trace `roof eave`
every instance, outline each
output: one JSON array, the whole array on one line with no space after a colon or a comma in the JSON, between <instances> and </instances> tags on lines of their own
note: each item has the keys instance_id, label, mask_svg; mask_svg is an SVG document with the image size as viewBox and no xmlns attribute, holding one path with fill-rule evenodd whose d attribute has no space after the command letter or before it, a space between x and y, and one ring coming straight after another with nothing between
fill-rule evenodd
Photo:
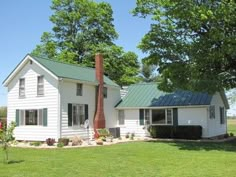
<instances>
[{"instance_id":1,"label":"roof eave","mask_svg":"<svg viewBox=\"0 0 236 177\"><path fill-rule=\"evenodd\" d=\"M7 87L9 83L14 77L24 66L27 62L29 55L28 53L18 64L14 69L12 72L11 70L11 72L2 83L4 86L5 87Z\"/></svg>"},{"instance_id":2,"label":"roof eave","mask_svg":"<svg viewBox=\"0 0 236 177\"><path fill-rule=\"evenodd\" d=\"M224 104L226 109L230 109L229 103L225 93L223 90L219 92Z\"/></svg>"},{"instance_id":3,"label":"roof eave","mask_svg":"<svg viewBox=\"0 0 236 177\"><path fill-rule=\"evenodd\" d=\"M143 106L127 107L120 107L118 106L114 108L118 110L121 109L149 109L164 108L192 108L207 107L211 105L185 105L183 106L149 106L145 107L147 106Z\"/></svg>"},{"instance_id":4,"label":"roof eave","mask_svg":"<svg viewBox=\"0 0 236 177\"><path fill-rule=\"evenodd\" d=\"M56 75L46 68L36 60L28 54L27 54L14 69L7 77L3 82L3 84L6 88L8 85L15 76L17 74L18 74L21 69L26 65L29 60L31 60L46 71L47 72L54 78L57 80L58 80L58 77Z\"/></svg>"}]
</instances>

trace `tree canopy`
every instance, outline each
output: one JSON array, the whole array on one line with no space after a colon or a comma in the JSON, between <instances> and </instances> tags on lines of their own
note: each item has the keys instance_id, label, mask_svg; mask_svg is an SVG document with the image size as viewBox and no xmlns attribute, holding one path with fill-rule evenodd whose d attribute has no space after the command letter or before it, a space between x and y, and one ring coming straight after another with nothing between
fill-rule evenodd
<instances>
[{"instance_id":1,"label":"tree canopy","mask_svg":"<svg viewBox=\"0 0 236 177\"><path fill-rule=\"evenodd\" d=\"M105 70L107 75L118 84L121 85L131 84L136 82L139 66L136 54L132 52L125 52L122 47L115 45L114 42L118 37L118 35L113 24L113 12L110 4L103 2L98 3L92 0L53 0L51 7L53 13L49 20L54 24L51 32L44 32L41 38L41 44L37 45L31 54L57 60L69 63L78 63L87 66L94 67L94 57L97 52L102 52L104 55ZM130 62L130 66L126 65Z\"/></svg>"},{"instance_id":2,"label":"tree canopy","mask_svg":"<svg viewBox=\"0 0 236 177\"><path fill-rule=\"evenodd\" d=\"M143 62L141 69L140 77L141 81L146 82L153 82L158 81L159 78L156 72L157 71L157 67L155 65L151 65L144 63Z\"/></svg>"},{"instance_id":3,"label":"tree canopy","mask_svg":"<svg viewBox=\"0 0 236 177\"><path fill-rule=\"evenodd\" d=\"M151 30L144 36L139 46L140 49L149 55L145 59L147 63L158 65L162 79L159 88L166 91L172 91L176 89L186 89L196 91L206 91L210 93L224 89L236 88L236 2L232 0L178 0L174 1L170 0L137 0L136 7L133 11L134 15L145 18L150 16L152 19Z\"/></svg>"}]
</instances>

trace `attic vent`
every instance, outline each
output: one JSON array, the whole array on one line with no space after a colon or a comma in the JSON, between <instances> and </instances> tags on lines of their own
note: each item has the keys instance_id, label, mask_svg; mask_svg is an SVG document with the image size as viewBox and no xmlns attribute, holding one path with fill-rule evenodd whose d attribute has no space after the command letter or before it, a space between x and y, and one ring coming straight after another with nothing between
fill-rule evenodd
<instances>
[{"instance_id":1,"label":"attic vent","mask_svg":"<svg viewBox=\"0 0 236 177\"><path fill-rule=\"evenodd\" d=\"M31 59L30 62L31 66L33 63L33 61Z\"/></svg>"}]
</instances>

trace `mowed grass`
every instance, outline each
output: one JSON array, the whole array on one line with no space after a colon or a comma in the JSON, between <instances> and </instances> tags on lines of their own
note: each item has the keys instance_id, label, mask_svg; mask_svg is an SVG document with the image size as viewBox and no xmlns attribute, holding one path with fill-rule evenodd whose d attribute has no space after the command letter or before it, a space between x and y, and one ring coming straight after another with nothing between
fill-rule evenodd
<instances>
[{"instance_id":1,"label":"mowed grass","mask_svg":"<svg viewBox=\"0 0 236 177\"><path fill-rule=\"evenodd\" d=\"M3 177L116 177L120 176L125 177L195 177L220 177L224 176L229 177L236 177L236 170L235 166L236 162L236 141L229 143L183 143L143 142L133 142L108 146L67 149L32 149L10 148L10 164L6 164L0 163L0 176ZM3 152L1 152L0 159L3 159Z\"/></svg>"},{"instance_id":2,"label":"mowed grass","mask_svg":"<svg viewBox=\"0 0 236 177\"><path fill-rule=\"evenodd\" d=\"M229 119L227 120L228 126L228 133L233 133L235 137L236 135L236 119Z\"/></svg>"}]
</instances>

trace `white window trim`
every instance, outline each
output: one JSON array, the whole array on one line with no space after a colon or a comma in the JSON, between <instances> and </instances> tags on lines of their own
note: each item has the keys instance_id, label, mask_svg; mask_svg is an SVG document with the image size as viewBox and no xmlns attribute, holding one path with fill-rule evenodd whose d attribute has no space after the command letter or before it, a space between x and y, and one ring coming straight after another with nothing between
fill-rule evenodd
<instances>
[{"instance_id":1,"label":"white window trim","mask_svg":"<svg viewBox=\"0 0 236 177\"><path fill-rule=\"evenodd\" d=\"M83 84L81 83L77 83L76 86L76 96L83 96ZM79 89L78 88L80 87L78 87L80 84L81 88ZM82 94L77 94L79 93L78 90L80 90L80 93Z\"/></svg>"},{"instance_id":2,"label":"white window trim","mask_svg":"<svg viewBox=\"0 0 236 177\"><path fill-rule=\"evenodd\" d=\"M173 125L173 109L171 108L163 108L163 109L151 109L150 120L150 125ZM165 124L153 124L152 121L152 110L163 110L164 109L165 111ZM170 109L171 111L171 119L172 123L171 124L167 124L167 110Z\"/></svg>"},{"instance_id":3,"label":"white window trim","mask_svg":"<svg viewBox=\"0 0 236 177\"><path fill-rule=\"evenodd\" d=\"M117 120L117 125L120 127L125 127L125 110L121 109L122 110L118 110L117 115L118 119ZM124 124L120 124L120 123L119 119L120 121L119 116L119 111L123 111L124 115L123 113L124 117Z\"/></svg>"},{"instance_id":4,"label":"white window trim","mask_svg":"<svg viewBox=\"0 0 236 177\"><path fill-rule=\"evenodd\" d=\"M19 81L19 98L25 98L25 94L26 96L25 91L26 93L25 84L25 78L20 78ZM21 87L22 85L21 84L21 80L24 80L24 84L23 87ZM23 93L21 96L21 89L23 89Z\"/></svg>"},{"instance_id":5,"label":"white window trim","mask_svg":"<svg viewBox=\"0 0 236 177\"><path fill-rule=\"evenodd\" d=\"M20 112L19 116L20 114L19 121L19 126L24 126L31 127L29 126L38 127L43 127L43 109L24 109L25 110L19 110ZM38 119L37 120L37 125L26 125L26 111L30 111L31 110L37 110ZM42 125L39 125L39 111L41 110L42 112L42 118L41 116L42 121ZM23 116L24 122L24 123L23 125L21 119L22 121L21 112L22 111L23 111L23 114L24 118Z\"/></svg>"},{"instance_id":6,"label":"white window trim","mask_svg":"<svg viewBox=\"0 0 236 177\"><path fill-rule=\"evenodd\" d=\"M43 92L45 91L44 86L44 76L43 75L39 75L38 77L37 75L37 96L44 96L45 93ZM39 91L40 92L39 90L39 86L42 86L42 92L40 95ZM39 79L41 76L42 80L42 83L39 83Z\"/></svg>"},{"instance_id":7,"label":"white window trim","mask_svg":"<svg viewBox=\"0 0 236 177\"><path fill-rule=\"evenodd\" d=\"M73 106L77 106L75 107L79 106L83 106L83 111L84 115L83 113L84 119L85 120L86 120L85 117L86 119L85 114L86 114L85 111L85 104L79 104L73 103L72 105L72 126L71 124L70 128L75 129L84 129L83 126L84 128L83 123L79 122L79 125L74 125L73 121L74 115L73 114L74 114L73 110Z\"/></svg>"}]
</instances>

